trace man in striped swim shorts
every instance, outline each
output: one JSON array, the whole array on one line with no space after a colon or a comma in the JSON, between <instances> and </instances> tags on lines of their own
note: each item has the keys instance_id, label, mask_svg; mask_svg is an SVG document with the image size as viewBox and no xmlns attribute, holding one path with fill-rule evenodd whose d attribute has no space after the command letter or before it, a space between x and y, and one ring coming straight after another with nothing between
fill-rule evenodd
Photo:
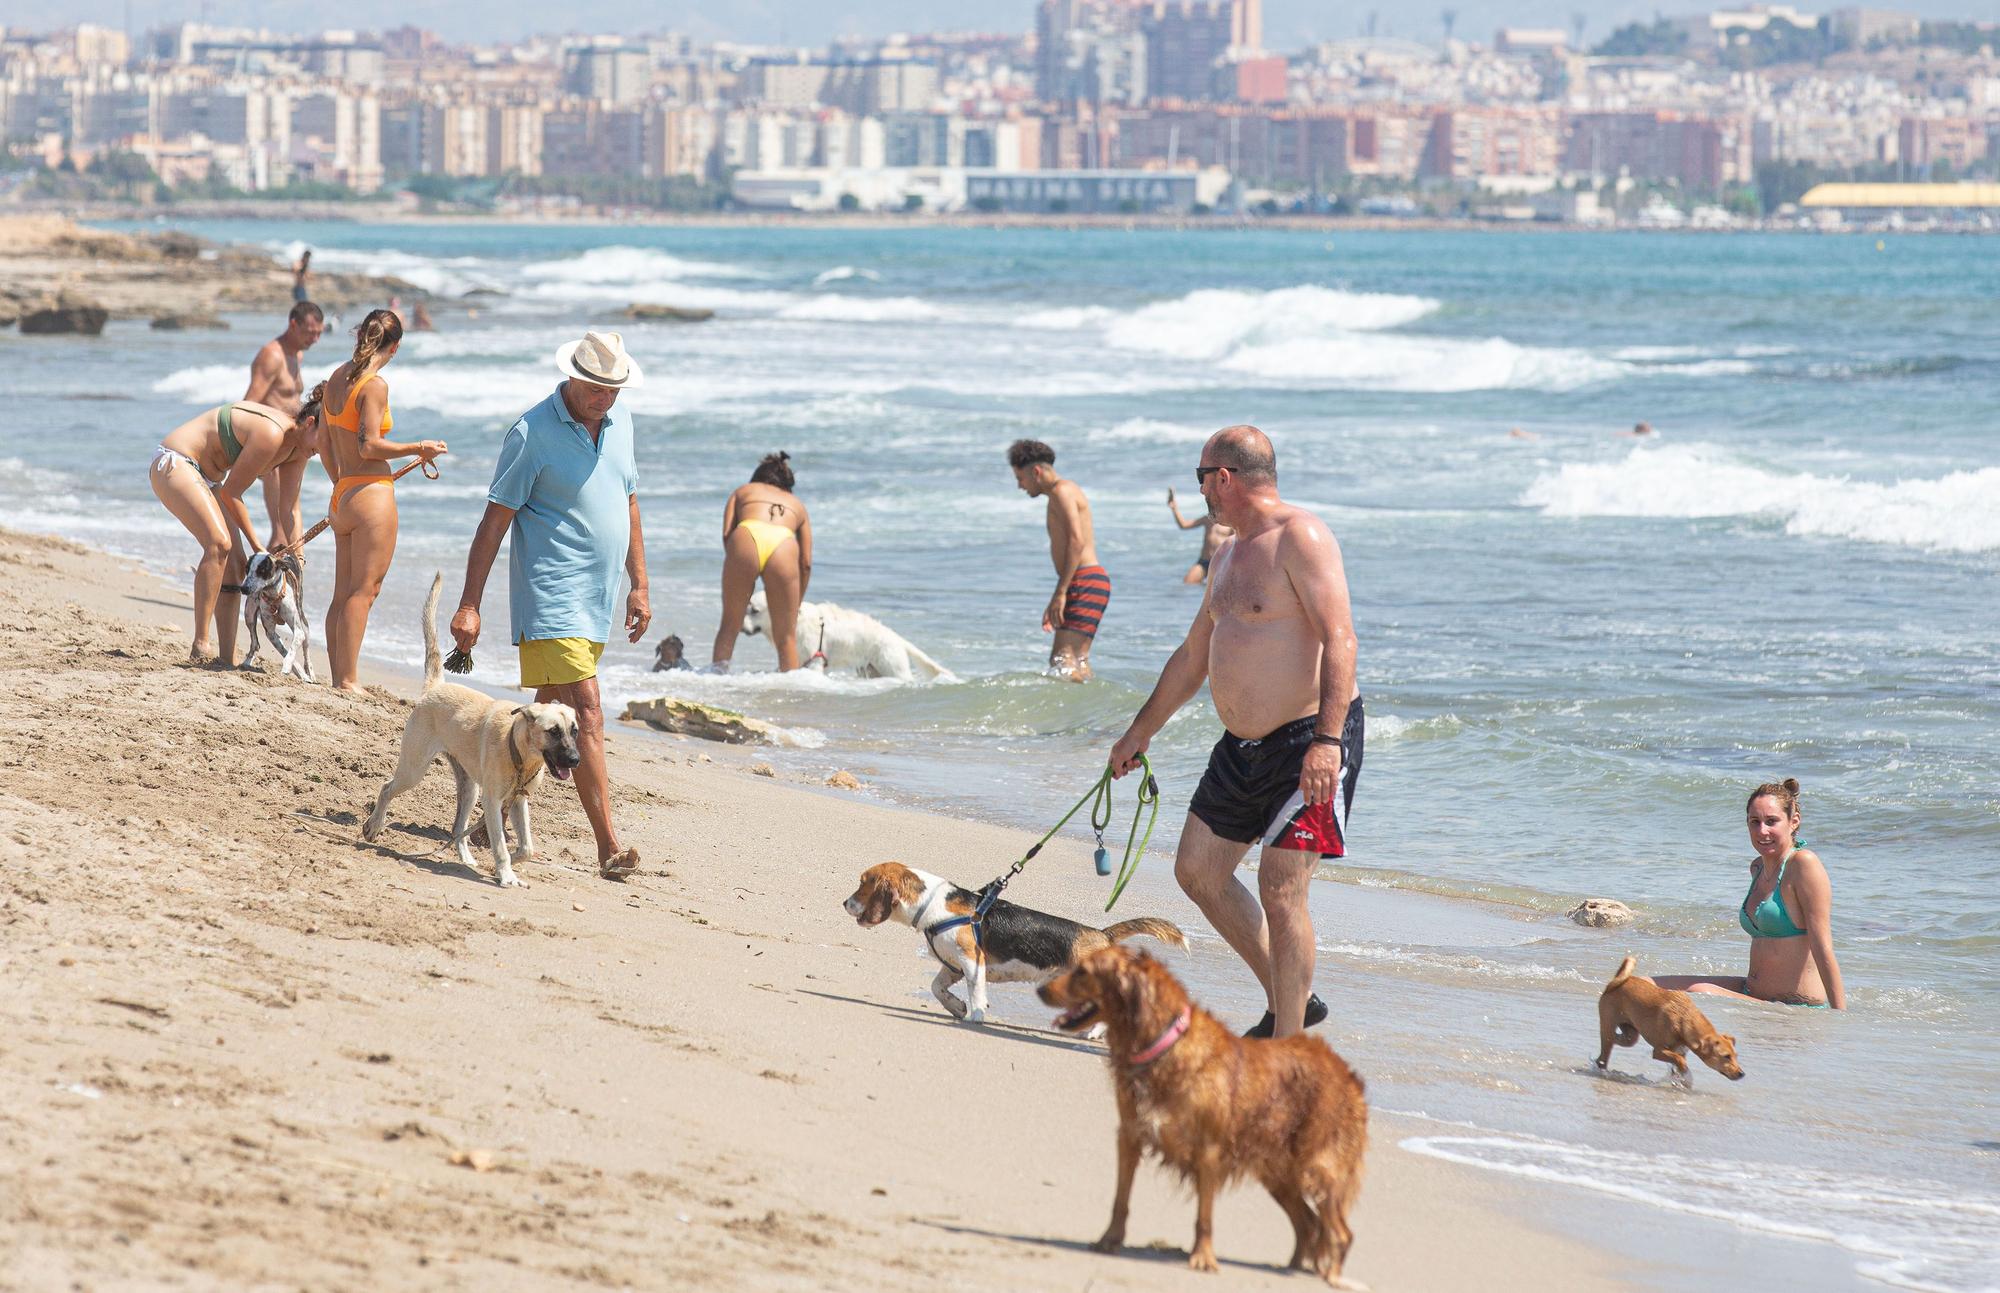
<instances>
[{"instance_id":1,"label":"man in striped swim shorts","mask_svg":"<svg viewBox=\"0 0 2000 1293\"><path fill-rule=\"evenodd\" d=\"M1054 634L1049 663L1051 673L1077 681L1088 681L1092 675L1088 657L1111 593L1111 580L1097 559L1090 507L1082 488L1055 473L1055 451L1040 441L1021 439L1010 445L1007 457L1019 488L1031 497L1047 498L1046 521L1052 560L1058 576L1056 590L1042 615L1041 630Z\"/></svg>"}]
</instances>

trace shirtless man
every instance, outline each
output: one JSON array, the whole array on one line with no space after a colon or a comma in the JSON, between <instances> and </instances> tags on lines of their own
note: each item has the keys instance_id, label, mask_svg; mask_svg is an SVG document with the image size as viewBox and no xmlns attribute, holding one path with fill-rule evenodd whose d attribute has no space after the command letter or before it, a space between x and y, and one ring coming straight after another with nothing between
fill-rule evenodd
<instances>
[{"instance_id":1,"label":"shirtless man","mask_svg":"<svg viewBox=\"0 0 2000 1293\"><path fill-rule=\"evenodd\" d=\"M1111 580L1098 562L1089 502L1081 488L1054 471L1055 451L1039 441L1022 439L1009 446L1008 459L1019 488L1031 497L1047 497L1046 522L1058 584L1041 620L1042 631L1054 633L1049 665L1052 673L1080 682L1092 678L1088 657L1111 592Z\"/></svg>"},{"instance_id":2,"label":"shirtless man","mask_svg":"<svg viewBox=\"0 0 2000 1293\"><path fill-rule=\"evenodd\" d=\"M295 416L303 405L305 388L301 372L300 356L320 339L324 323L321 308L303 299L291 308L286 329L260 349L253 361L250 379L243 401L275 407ZM275 548L296 544L303 532L299 495L304 469L304 460L266 474L261 481L270 521L271 546Z\"/></svg>"},{"instance_id":3,"label":"shirtless man","mask_svg":"<svg viewBox=\"0 0 2000 1293\"><path fill-rule=\"evenodd\" d=\"M1363 709L1356 677L1356 646L1341 551L1326 525L1311 513L1280 501L1273 446L1257 428L1242 425L1221 429L1206 442L1196 476L1210 513L1236 533L1217 553L1201 610L1142 709L1109 754L1113 775L1124 776L1167 720L1209 681L1213 706L1226 729L1192 798L1176 858L1176 878L1265 988L1269 1011L1246 1036L1288 1036L1325 1019L1326 1007L1311 991L1315 945L1308 904L1309 883L1320 859L1345 855L1344 818L1351 804L1363 752ZM1233 876L1251 844L1260 845L1257 897Z\"/></svg>"},{"instance_id":4,"label":"shirtless man","mask_svg":"<svg viewBox=\"0 0 2000 1293\"><path fill-rule=\"evenodd\" d=\"M1233 531L1218 522L1212 513L1205 512L1192 520L1185 519L1179 511L1175 491L1170 486L1166 499L1177 525L1183 530L1200 527L1204 530L1202 548L1196 563L1190 567L1183 580L1184 584L1205 583L1209 576L1212 559L1224 541L1233 536Z\"/></svg>"}]
</instances>

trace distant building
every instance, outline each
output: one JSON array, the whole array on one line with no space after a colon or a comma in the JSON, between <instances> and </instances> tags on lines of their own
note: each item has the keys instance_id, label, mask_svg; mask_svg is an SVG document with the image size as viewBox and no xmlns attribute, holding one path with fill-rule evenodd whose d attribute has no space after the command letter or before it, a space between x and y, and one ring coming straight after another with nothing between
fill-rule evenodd
<instances>
[{"instance_id":1,"label":"distant building","mask_svg":"<svg viewBox=\"0 0 2000 1293\"><path fill-rule=\"evenodd\" d=\"M1690 43L1700 47L1715 47L1727 43L1731 32L1760 32L1776 22L1805 30L1816 29L1819 23L1819 16L1802 12L1786 4L1750 4L1736 8L1720 9L1675 19L1674 24L1688 36Z\"/></svg>"},{"instance_id":2,"label":"distant building","mask_svg":"<svg viewBox=\"0 0 2000 1293\"><path fill-rule=\"evenodd\" d=\"M1990 142L1987 122L1966 117L1926 118L1904 117L1898 125L1898 157L1907 171L1918 177L1926 176L1941 163L1960 173L1988 156Z\"/></svg>"},{"instance_id":3,"label":"distant building","mask_svg":"<svg viewBox=\"0 0 2000 1293\"><path fill-rule=\"evenodd\" d=\"M1693 192L1715 193L1726 183L1746 181L1752 174L1752 133L1745 122L1661 111L1579 113L1572 115L1562 168L1567 173L1600 177L1627 175L1638 180L1672 181Z\"/></svg>"},{"instance_id":4,"label":"distant building","mask_svg":"<svg viewBox=\"0 0 2000 1293\"><path fill-rule=\"evenodd\" d=\"M1215 98L1215 70L1236 44L1236 36L1241 31L1240 0L1158 0L1142 21L1146 50L1147 100L1207 101Z\"/></svg>"},{"instance_id":5,"label":"distant building","mask_svg":"<svg viewBox=\"0 0 2000 1293\"><path fill-rule=\"evenodd\" d=\"M1833 11L1827 18L1831 33L1843 46L1864 50L1879 41L1892 43L1914 41L1920 33L1922 20L1911 14L1892 11L1857 8L1845 8Z\"/></svg>"},{"instance_id":6,"label":"distant building","mask_svg":"<svg viewBox=\"0 0 2000 1293\"><path fill-rule=\"evenodd\" d=\"M570 48L564 55L564 90L577 97L618 106L637 104L647 97L651 81L651 60L646 47L638 45L591 45Z\"/></svg>"},{"instance_id":7,"label":"distant building","mask_svg":"<svg viewBox=\"0 0 2000 1293\"><path fill-rule=\"evenodd\" d=\"M751 59L734 92L737 100L781 108L829 107L863 115L927 109L938 96L938 70L934 63L909 59L823 60L802 57L794 59Z\"/></svg>"},{"instance_id":8,"label":"distant building","mask_svg":"<svg viewBox=\"0 0 2000 1293\"><path fill-rule=\"evenodd\" d=\"M1494 49L1501 53L1548 55L1567 49L1570 43L1570 36L1561 29L1545 29L1505 27L1497 30Z\"/></svg>"}]
</instances>

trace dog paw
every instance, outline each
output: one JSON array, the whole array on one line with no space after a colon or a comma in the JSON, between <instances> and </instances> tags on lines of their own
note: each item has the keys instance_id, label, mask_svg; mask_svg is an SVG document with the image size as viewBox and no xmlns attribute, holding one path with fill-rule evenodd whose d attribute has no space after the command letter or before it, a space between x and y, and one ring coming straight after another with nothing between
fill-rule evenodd
<instances>
[{"instance_id":1,"label":"dog paw","mask_svg":"<svg viewBox=\"0 0 2000 1293\"><path fill-rule=\"evenodd\" d=\"M987 1022L987 1012L981 1008L974 1008L968 1010L962 1017L966 1023L981 1024Z\"/></svg>"},{"instance_id":2,"label":"dog paw","mask_svg":"<svg viewBox=\"0 0 2000 1293\"><path fill-rule=\"evenodd\" d=\"M1211 1248L1197 1247L1195 1251L1190 1254L1188 1264L1191 1269L1207 1273L1215 1273L1219 1271L1219 1265Z\"/></svg>"},{"instance_id":3,"label":"dog paw","mask_svg":"<svg viewBox=\"0 0 2000 1293\"><path fill-rule=\"evenodd\" d=\"M371 817L364 824L361 831L361 838L366 842L374 842L380 834L384 824L379 820Z\"/></svg>"},{"instance_id":4,"label":"dog paw","mask_svg":"<svg viewBox=\"0 0 2000 1293\"><path fill-rule=\"evenodd\" d=\"M496 882L501 887L518 887L523 888L527 887L523 881L511 871L505 871L496 875Z\"/></svg>"},{"instance_id":5,"label":"dog paw","mask_svg":"<svg viewBox=\"0 0 2000 1293\"><path fill-rule=\"evenodd\" d=\"M1116 1254L1123 1248L1124 1236L1122 1231L1113 1232L1108 1231L1090 1246L1093 1251L1104 1254Z\"/></svg>"}]
</instances>

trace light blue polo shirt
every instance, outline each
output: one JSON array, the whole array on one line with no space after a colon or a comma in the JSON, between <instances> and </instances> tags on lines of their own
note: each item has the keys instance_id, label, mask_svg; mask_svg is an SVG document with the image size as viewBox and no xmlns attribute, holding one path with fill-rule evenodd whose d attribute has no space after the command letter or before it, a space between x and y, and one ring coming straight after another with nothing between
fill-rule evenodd
<instances>
[{"instance_id":1,"label":"light blue polo shirt","mask_svg":"<svg viewBox=\"0 0 2000 1293\"><path fill-rule=\"evenodd\" d=\"M516 512L510 528L511 641L578 637L606 643L619 620L618 591L630 537L629 499L637 489L632 426L628 413L616 405L606 414L597 440L569 413L560 388L520 418L505 434L488 499Z\"/></svg>"}]
</instances>

